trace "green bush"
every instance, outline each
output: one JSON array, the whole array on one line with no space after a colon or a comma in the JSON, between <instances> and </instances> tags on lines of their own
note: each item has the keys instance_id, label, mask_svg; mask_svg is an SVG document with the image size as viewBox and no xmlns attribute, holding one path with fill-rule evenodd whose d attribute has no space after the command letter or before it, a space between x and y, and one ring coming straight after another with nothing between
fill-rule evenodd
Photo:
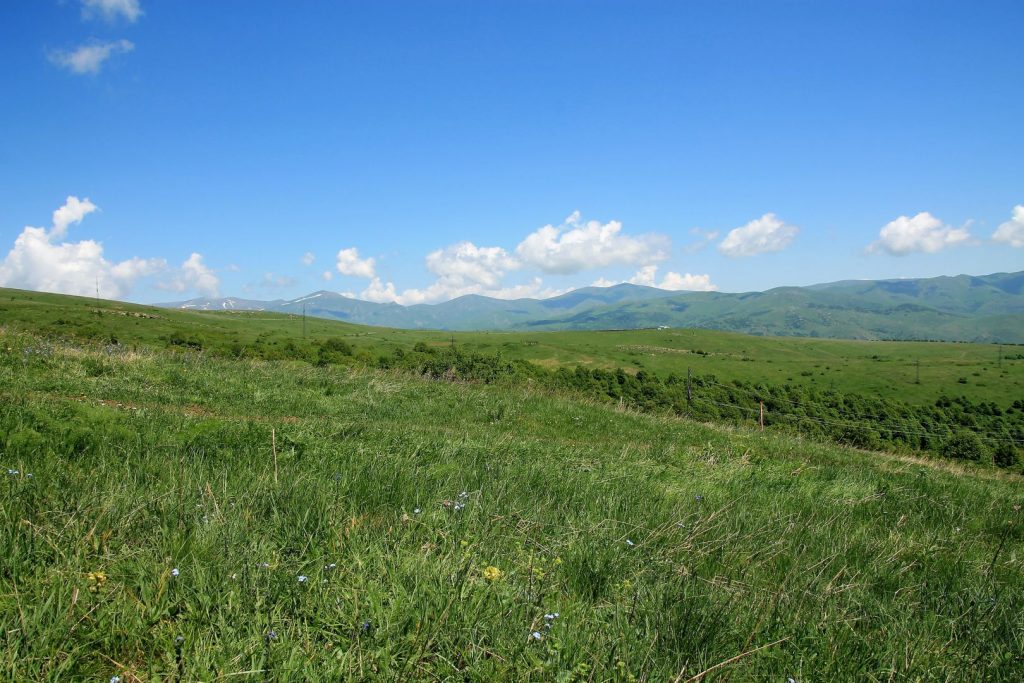
<instances>
[{"instance_id":1,"label":"green bush","mask_svg":"<svg viewBox=\"0 0 1024 683\"><path fill-rule=\"evenodd\" d=\"M1015 466L1019 461L1017 449L1014 445L1007 443L1002 443L994 450L993 457L994 465L1004 468L1010 468Z\"/></svg>"},{"instance_id":2,"label":"green bush","mask_svg":"<svg viewBox=\"0 0 1024 683\"><path fill-rule=\"evenodd\" d=\"M964 460L981 461L986 453L986 449L980 438L976 433L962 430L947 439L943 447L942 454L947 457Z\"/></svg>"}]
</instances>

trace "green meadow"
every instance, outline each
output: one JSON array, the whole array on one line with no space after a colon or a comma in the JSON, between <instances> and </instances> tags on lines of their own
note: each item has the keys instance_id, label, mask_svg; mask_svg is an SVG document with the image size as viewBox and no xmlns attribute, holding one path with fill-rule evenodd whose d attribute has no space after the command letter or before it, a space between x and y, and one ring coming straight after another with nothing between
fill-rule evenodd
<instances>
[{"instance_id":1,"label":"green meadow","mask_svg":"<svg viewBox=\"0 0 1024 683\"><path fill-rule=\"evenodd\" d=\"M266 312L212 312L166 309L104 301L68 296L0 289L0 321L8 325L59 336L103 340L113 337L124 343L168 347L172 336L211 352L228 353L243 347L258 348L262 356L308 351L328 338L343 338L357 350L371 356L412 349L418 341L438 348L454 344L465 350L529 361L546 368L568 366L650 372L666 377L669 373L713 375L719 379L782 384L892 398L915 403L932 403L941 395L1000 403L1024 398L1024 346L933 342L892 342L770 337L691 329L561 332L443 332L366 327L316 318Z\"/></svg>"},{"instance_id":2,"label":"green meadow","mask_svg":"<svg viewBox=\"0 0 1024 683\"><path fill-rule=\"evenodd\" d=\"M966 461L849 449L795 436L640 412L502 376L488 382L444 381L397 369L288 360L291 350L343 336L355 349L349 358L376 355L384 345L449 344L451 335L369 329L315 320L274 315L179 312L96 302L6 290L0 305L0 677L12 681L298 681L302 680L775 681L861 680L1018 681L1024 676L1024 492L1020 475ZM572 362L641 363L658 373L653 357L615 351L626 339L685 340L685 332L594 333ZM699 357L724 369L759 365L727 356L764 349L782 364L782 341L701 332ZM559 353L570 359L572 334L456 336L456 343L494 350L516 342L524 355L544 364ZM855 365L885 364L867 355L835 372L853 382ZM814 341L804 355L842 347ZM969 346L925 344L937 352ZM1003 361L1012 378L1018 361Z\"/></svg>"},{"instance_id":3,"label":"green meadow","mask_svg":"<svg viewBox=\"0 0 1024 683\"><path fill-rule=\"evenodd\" d=\"M8 329L0 338L2 481L0 494L0 678L15 681L109 680L539 680L1019 680L1024 670L1024 558L1019 477L990 469L820 445L789 437L641 414L517 386L438 382L402 373L59 342Z\"/></svg>"}]
</instances>

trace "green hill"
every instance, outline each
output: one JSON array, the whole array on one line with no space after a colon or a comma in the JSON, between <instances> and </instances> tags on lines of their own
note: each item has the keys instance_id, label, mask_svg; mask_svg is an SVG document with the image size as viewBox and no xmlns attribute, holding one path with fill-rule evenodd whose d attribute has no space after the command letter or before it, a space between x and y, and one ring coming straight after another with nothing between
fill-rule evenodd
<instances>
[{"instance_id":1,"label":"green hill","mask_svg":"<svg viewBox=\"0 0 1024 683\"><path fill-rule=\"evenodd\" d=\"M751 293L673 292L627 284L607 288L589 287L548 299L501 300L472 295L437 304L405 306L367 302L322 290L292 301L249 301L237 299L199 299L162 305L166 307L208 310L256 309L309 315L369 325L409 329L476 330L586 330L694 327L762 335L862 339L916 339L1024 344L1024 271L975 277L966 275L912 280L849 281L805 287L787 287Z\"/></svg>"},{"instance_id":2,"label":"green hill","mask_svg":"<svg viewBox=\"0 0 1024 683\"><path fill-rule=\"evenodd\" d=\"M108 304L98 316L84 300L4 291L0 354L0 678L7 680L465 680L909 680L1018 681L1024 671L1024 593L1020 478L977 466L823 446L787 434L703 425L662 414L643 414L510 380L447 383L397 370L212 356L206 343L269 340L302 322L272 314L178 312ZM309 334L348 332L353 343L374 339L379 331L316 320ZM138 342L81 341L76 315L83 312L91 328Z\"/></svg>"}]
</instances>

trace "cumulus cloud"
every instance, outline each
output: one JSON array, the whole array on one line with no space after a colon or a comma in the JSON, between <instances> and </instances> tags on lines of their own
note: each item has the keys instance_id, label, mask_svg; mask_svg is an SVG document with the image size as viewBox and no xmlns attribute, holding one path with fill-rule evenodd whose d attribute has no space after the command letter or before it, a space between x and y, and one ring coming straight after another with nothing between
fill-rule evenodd
<instances>
[{"instance_id":1,"label":"cumulus cloud","mask_svg":"<svg viewBox=\"0 0 1024 683\"><path fill-rule=\"evenodd\" d=\"M528 269L564 274L616 264L642 265L665 259L670 245L666 237L658 235L631 236L622 234L622 224L616 221L602 224L597 221L582 222L579 212L575 212L560 226L547 225L527 236L512 253L499 246L478 246L466 240L431 252L425 258L426 269L437 278L426 288L411 288L399 291L393 283L377 276L373 258L360 259L356 248L344 249L338 253L338 270L344 274L364 277L371 280L359 297L374 302L393 302L406 305L442 301L470 294L477 294L497 298L551 297L563 292L545 286L540 276L516 285L503 285L507 273ZM679 274L669 274L665 280L671 283L684 282Z\"/></svg>"},{"instance_id":2,"label":"cumulus cloud","mask_svg":"<svg viewBox=\"0 0 1024 683\"><path fill-rule=\"evenodd\" d=\"M308 266L312 265L315 261L315 254L310 251L306 251L301 260L304 265Z\"/></svg>"},{"instance_id":3,"label":"cumulus cloud","mask_svg":"<svg viewBox=\"0 0 1024 683\"><path fill-rule=\"evenodd\" d=\"M407 305L445 301L467 295L474 294L500 299L533 298L545 298L554 296L564 291L544 287L542 279L538 276L526 283L504 287L489 288L479 283L465 282L457 283L451 280L439 279L424 289L412 288L399 292L391 281L385 282L375 276L366 288L359 294L359 298L380 303L395 303Z\"/></svg>"},{"instance_id":4,"label":"cumulus cloud","mask_svg":"<svg viewBox=\"0 0 1024 683\"><path fill-rule=\"evenodd\" d=\"M65 236L70 225L81 223L85 216L97 210L97 206L88 199L81 200L73 196L69 196L61 207L53 212L52 221L53 226L49 233L50 239L60 239Z\"/></svg>"},{"instance_id":5,"label":"cumulus cloud","mask_svg":"<svg viewBox=\"0 0 1024 683\"><path fill-rule=\"evenodd\" d=\"M682 274L672 271L667 272L661 282L657 282L658 265L649 265L643 267L629 279L624 281L633 284L646 286L673 291L717 291L718 287L712 283L709 274L692 274L688 273ZM593 283L593 286L607 287L622 283L622 281L609 280L602 277Z\"/></svg>"},{"instance_id":6,"label":"cumulus cloud","mask_svg":"<svg viewBox=\"0 0 1024 683\"><path fill-rule=\"evenodd\" d=\"M368 278L375 278L375 259L371 257L364 259L359 258L358 249L353 247L340 250L337 255L336 260L336 266L338 271L344 275Z\"/></svg>"},{"instance_id":7,"label":"cumulus cloud","mask_svg":"<svg viewBox=\"0 0 1024 683\"><path fill-rule=\"evenodd\" d=\"M478 247L467 240L430 253L426 258L427 269L439 277L455 284L476 283L489 287L495 287L506 272L520 267L520 262L513 258L502 247Z\"/></svg>"},{"instance_id":8,"label":"cumulus cloud","mask_svg":"<svg viewBox=\"0 0 1024 683\"><path fill-rule=\"evenodd\" d=\"M170 273L171 277L157 284L158 289L180 292L193 290L203 296L212 297L219 296L220 281L215 272L203 263L203 258L201 254L193 252L174 273Z\"/></svg>"},{"instance_id":9,"label":"cumulus cloud","mask_svg":"<svg viewBox=\"0 0 1024 683\"><path fill-rule=\"evenodd\" d=\"M869 245L867 252L885 251L890 254L900 256L916 252L933 253L948 247L969 243L971 236L967 227L957 228L947 225L926 211L912 217L901 216L886 224L880 231L878 240Z\"/></svg>"},{"instance_id":10,"label":"cumulus cloud","mask_svg":"<svg viewBox=\"0 0 1024 683\"><path fill-rule=\"evenodd\" d=\"M324 270L321 276L324 281L329 281L333 279L333 273L329 270Z\"/></svg>"},{"instance_id":11,"label":"cumulus cloud","mask_svg":"<svg viewBox=\"0 0 1024 683\"><path fill-rule=\"evenodd\" d=\"M799 231L798 227L786 224L771 213L767 213L741 227L731 230L718 246L719 252L729 257L744 257L764 253L777 252L786 248L793 240Z\"/></svg>"},{"instance_id":12,"label":"cumulus cloud","mask_svg":"<svg viewBox=\"0 0 1024 683\"><path fill-rule=\"evenodd\" d=\"M992 236L993 241L1008 244L1013 247L1024 247L1024 205L1016 205L1013 210L1012 216L1010 220L1000 225Z\"/></svg>"},{"instance_id":13,"label":"cumulus cloud","mask_svg":"<svg viewBox=\"0 0 1024 683\"><path fill-rule=\"evenodd\" d=\"M667 237L660 235L633 236L622 234L622 224L616 220L603 224L593 220L585 222L581 221L580 212L576 211L567 218L561 226L546 225L528 236L516 247L515 254L524 265L535 267L546 273L567 274L618 264L627 265L639 265L667 259L670 244Z\"/></svg>"},{"instance_id":14,"label":"cumulus cloud","mask_svg":"<svg viewBox=\"0 0 1024 683\"><path fill-rule=\"evenodd\" d=\"M52 63L65 68L76 74L86 74L93 75L98 74L105 62L115 55L131 52L134 48L132 41L122 40L84 45L69 51L57 51L50 53L49 58Z\"/></svg>"},{"instance_id":15,"label":"cumulus cloud","mask_svg":"<svg viewBox=\"0 0 1024 683\"><path fill-rule=\"evenodd\" d=\"M138 0L82 0L82 17L88 19L101 18L111 22L121 17L134 24L141 15L142 11Z\"/></svg>"},{"instance_id":16,"label":"cumulus cloud","mask_svg":"<svg viewBox=\"0 0 1024 683\"><path fill-rule=\"evenodd\" d=\"M101 296L108 298L124 298L138 279L165 270L167 265L163 259L144 259L136 257L113 264L104 257L102 244L92 240L73 242L63 241L70 226L79 224L85 216L99 209L90 200L69 196L64 205L54 211L51 229L27 226L16 239L14 245L0 265L0 285L4 286L85 296L94 295L98 286Z\"/></svg>"}]
</instances>

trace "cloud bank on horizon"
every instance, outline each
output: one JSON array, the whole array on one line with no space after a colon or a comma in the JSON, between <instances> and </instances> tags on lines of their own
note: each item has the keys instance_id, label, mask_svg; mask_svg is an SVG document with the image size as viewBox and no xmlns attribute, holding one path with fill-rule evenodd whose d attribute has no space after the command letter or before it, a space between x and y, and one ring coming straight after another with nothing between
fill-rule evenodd
<instances>
[{"instance_id":1,"label":"cloud bank on horizon","mask_svg":"<svg viewBox=\"0 0 1024 683\"><path fill-rule=\"evenodd\" d=\"M634 276L617 280L601 276L591 282L594 287L628 283L675 291L718 291L709 273L697 274L668 271L659 279L659 265L671 257L673 249L668 234L628 234L620 221L583 220L576 210L559 225L547 224L528 234L512 250L462 241L428 252L423 263L435 280L425 287L398 289L394 282L380 278L375 256L361 256L357 246L341 248L335 256L335 270L340 276L367 281L360 292L346 295L372 302L403 304L437 303L470 294L506 299L552 297L574 288L547 287L543 276L581 274L614 266L637 267ZM146 281L156 290L213 297L220 294L220 278L199 252L192 252L179 267L171 267L166 259L133 257L115 263L105 258L103 244L91 239L71 241L68 232L100 208L89 199L69 195L62 206L53 211L50 228L25 226L0 265L0 286L88 296L98 292L105 298L122 299L130 296L138 283ZM927 211L911 216L900 216L881 227L878 239L865 247L865 253L901 257L913 253L928 253L980 243L971 234L967 225L958 228L945 224ZM733 259L783 251L793 242L800 230L769 213L729 231L716 249ZM991 235L991 241L1017 248L1024 247L1024 205L1015 205L1010 218ZM296 277L265 272L261 280L246 289L278 290L298 284ZM688 254L710 245L719 232L696 230L699 246L687 245L681 250ZM505 278L515 272L528 276L525 282L507 283ZM300 260L307 268L315 263L315 254L308 250ZM322 273L323 280L332 280L335 273L329 270ZM239 270L233 263L226 270Z\"/></svg>"}]
</instances>

